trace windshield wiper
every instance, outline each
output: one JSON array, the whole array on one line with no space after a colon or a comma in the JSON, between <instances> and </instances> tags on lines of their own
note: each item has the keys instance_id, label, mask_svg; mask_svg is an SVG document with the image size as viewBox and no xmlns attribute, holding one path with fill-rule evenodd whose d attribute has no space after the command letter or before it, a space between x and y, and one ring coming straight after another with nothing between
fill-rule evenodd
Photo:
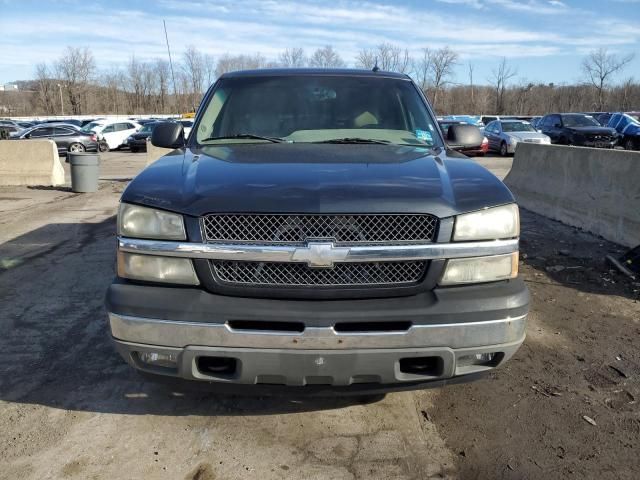
<instances>
[{"instance_id":1,"label":"windshield wiper","mask_svg":"<svg viewBox=\"0 0 640 480\"><path fill-rule=\"evenodd\" d=\"M223 140L228 139L252 139L265 140L274 143L279 143L288 142L285 139L277 137L263 136L251 134L246 134L238 134L223 136L214 136L206 138L201 141Z\"/></svg>"},{"instance_id":2,"label":"windshield wiper","mask_svg":"<svg viewBox=\"0 0 640 480\"><path fill-rule=\"evenodd\" d=\"M313 143L319 143L342 144L377 144L388 145L392 142L385 140L381 140L365 138L353 137L345 137L347 138L342 138L325 140L312 142Z\"/></svg>"}]
</instances>

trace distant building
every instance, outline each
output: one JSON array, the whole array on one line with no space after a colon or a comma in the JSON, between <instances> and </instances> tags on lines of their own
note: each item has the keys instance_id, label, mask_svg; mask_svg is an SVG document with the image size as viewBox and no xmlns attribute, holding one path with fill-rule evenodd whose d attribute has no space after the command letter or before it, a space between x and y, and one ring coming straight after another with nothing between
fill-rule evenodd
<instances>
[{"instance_id":1,"label":"distant building","mask_svg":"<svg viewBox=\"0 0 640 480\"><path fill-rule=\"evenodd\" d=\"M0 85L0 91L18 91L19 89L17 84L16 84L6 83L8 84Z\"/></svg>"}]
</instances>

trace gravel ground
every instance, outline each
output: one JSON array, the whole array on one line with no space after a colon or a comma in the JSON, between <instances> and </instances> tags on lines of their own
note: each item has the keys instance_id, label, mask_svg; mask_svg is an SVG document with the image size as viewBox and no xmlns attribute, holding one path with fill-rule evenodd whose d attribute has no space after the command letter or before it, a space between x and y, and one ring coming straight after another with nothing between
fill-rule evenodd
<instances>
[{"instance_id":1,"label":"gravel ground","mask_svg":"<svg viewBox=\"0 0 640 480\"><path fill-rule=\"evenodd\" d=\"M638 478L640 439L640 349L636 343L640 329L639 285L610 269L602 259L608 253L622 252L616 245L524 211L521 271L533 295L526 343L508 364L480 382L441 389L391 394L365 405L352 398L323 399L252 398L179 391L144 381L124 363L109 344L102 296L114 273L114 236L117 199L127 182L144 164L144 154L111 153L103 155L103 174L99 193L80 195L63 188L0 187L0 479L97 478L193 479L198 480L249 478L269 479L582 478ZM510 166L510 159L488 158L479 160L502 178Z\"/></svg>"}]
</instances>

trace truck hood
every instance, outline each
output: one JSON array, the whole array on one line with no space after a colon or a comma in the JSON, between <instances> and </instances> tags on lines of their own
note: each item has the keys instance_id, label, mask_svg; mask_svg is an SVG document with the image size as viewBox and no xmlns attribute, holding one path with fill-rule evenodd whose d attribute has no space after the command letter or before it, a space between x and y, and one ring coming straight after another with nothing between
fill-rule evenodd
<instances>
[{"instance_id":1,"label":"truck hood","mask_svg":"<svg viewBox=\"0 0 640 480\"><path fill-rule=\"evenodd\" d=\"M292 144L260 144L229 145L176 150L147 167L129 185L123 194L122 201L155 207L196 217L209 213L429 213L442 218L487 207L513 202L513 196L504 184L476 162L450 150L378 145Z\"/></svg>"}]
</instances>

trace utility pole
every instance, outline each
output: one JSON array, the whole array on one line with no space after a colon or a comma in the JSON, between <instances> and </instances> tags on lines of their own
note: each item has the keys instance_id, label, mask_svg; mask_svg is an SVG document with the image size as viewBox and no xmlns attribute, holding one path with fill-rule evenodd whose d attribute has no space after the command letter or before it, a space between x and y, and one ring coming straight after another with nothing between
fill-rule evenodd
<instances>
[{"instance_id":1,"label":"utility pole","mask_svg":"<svg viewBox=\"0 0 640 480\"><path fill-rule=\"evenodd\" d=\"M171 55L167 32L166 23L164 19L163 20L164 30L165 34L165 38L168 52L168 56L171 70L174 93L174 98L176 102L176 106L177 104L177 93L174 73L174 69L173 68Z\"/></svg>"},{"instance_id":2,"label":"utility pole","mask_svg":"<svg viewBox=\"0 0 640 480\"><path fill-rule=\"evenodd\" d=\"M64 116L64 108L63 101L62 86L61 84L57 84L60 93L61 111L61 116Z\"/></svg>"}]
</instances>

